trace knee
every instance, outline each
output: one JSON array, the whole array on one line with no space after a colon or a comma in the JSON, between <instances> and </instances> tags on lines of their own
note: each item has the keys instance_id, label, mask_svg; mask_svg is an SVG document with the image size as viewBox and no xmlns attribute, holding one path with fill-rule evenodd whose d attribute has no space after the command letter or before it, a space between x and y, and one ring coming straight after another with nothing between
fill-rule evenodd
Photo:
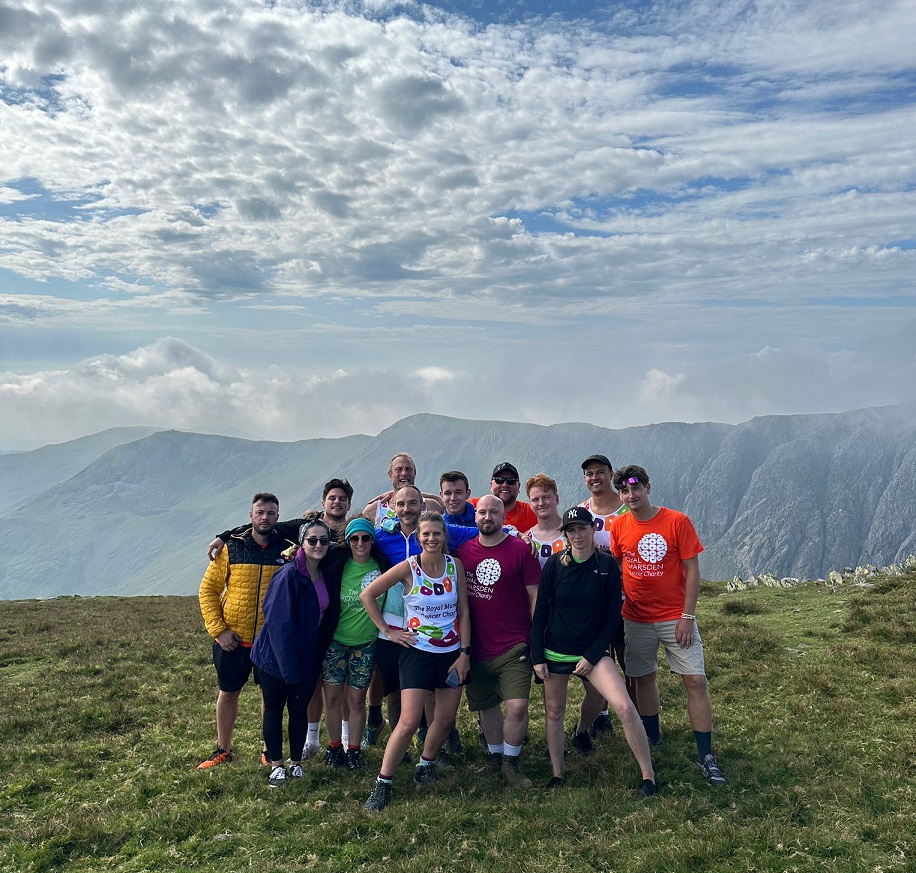
<instances>
[{"instance_id":1,"label":"knee","mask_svg":"<svg viewBox=\"0 0 916 873\"><path fill-rule=\"evenodd\" d=\"M529 709L527 700L513 700L506 703L506 717L517 720L521 720L527 718Z\"/></svg>"},{"instance_id":2,"label":"knee","mask_svg":"<svg viewBox=\"0 0 916 873\"><path fill-rule=\"evenodd\" d=\"M708 682L705 675L697 674L684 674L681 678L686 690L688 694L705 694L708 689Z\"/></svg>"},{"instance_id":3,"label":"knee","mask_svg":"<svg viewBox=\"0 0 916 873\"><path fill-rule=\"evenodd\" d=\"M548 722L554 723L563 721L565 717L565 705L548 703L549 704L545 704L545 717Z\"/></svg>"}]
</instances>

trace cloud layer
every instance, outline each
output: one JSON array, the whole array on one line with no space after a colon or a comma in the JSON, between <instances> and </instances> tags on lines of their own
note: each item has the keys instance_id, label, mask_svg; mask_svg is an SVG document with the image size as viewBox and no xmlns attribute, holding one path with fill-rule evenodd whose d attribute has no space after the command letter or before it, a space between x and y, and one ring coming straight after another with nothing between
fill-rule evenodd
<instances>
[{"instance_id":1,"label":"cloud layer","mask_svg":"<svg viewBox=\"0 0 916 873\"><path fill-rule=\"evenodd\" d=\"M913 380L914 268L914 10L909 3L660 3L575 18L535 16L545 4L504 23L477 21L458 6L375 3L126 3L104 0L92 5L61 1L0 7L0 311L4 406L37 382L70 430L74 414L64 395L80 396L96 425L132 423L141 410L185 427L195 412L168 391L179 384L199 404L228 387L285 407L263 419L307 435L373 428L448 400L461 414L533 420L624 418L623 424L667 418L740 418L900 400ZM305 371L317 400L326 389L336 416L309 425L287 410ZM105 394L97 362L109 362L146 403ZM391 388L369 404L337 398L350 377ZM579 384L573 353L586 354L590 371L604 383L603 403L594 403L595 384ZM161 373L145 367L149 356L161 358Z\"/></svg>"}]
</instances>

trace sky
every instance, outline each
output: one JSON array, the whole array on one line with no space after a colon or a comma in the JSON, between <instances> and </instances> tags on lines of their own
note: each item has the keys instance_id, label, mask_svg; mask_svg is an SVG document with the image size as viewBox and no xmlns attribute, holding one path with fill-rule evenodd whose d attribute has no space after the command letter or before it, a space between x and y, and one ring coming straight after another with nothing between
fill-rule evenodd
<instances>
[{"instance_id":1,"label":"sky","mask_svg":"<svg viewBox=\"0 0 916 873\"><path fill-rule=\"evenodd\" d=\"M416 412L540 423L583 421L614 428L664 421L743 421L760 415L829 412L916 399L916 7L911 0L588 2L321 2L61 0L0 0L0 450L23 449L124 425L147 425L282 440L376 432Z\"/></svg>"}]
</instances>

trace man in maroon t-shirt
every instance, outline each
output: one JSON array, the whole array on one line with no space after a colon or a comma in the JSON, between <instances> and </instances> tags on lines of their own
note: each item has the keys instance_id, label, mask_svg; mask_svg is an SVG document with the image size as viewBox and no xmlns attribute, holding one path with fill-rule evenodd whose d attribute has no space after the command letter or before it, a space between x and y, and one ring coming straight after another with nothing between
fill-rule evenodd
<instances>
[{"instance_id":1,"label":"man in maroon t-shirt","mask_svg":"<svg viewBox=\"0 0 916 873\"><path fill-rule=\"evenodd\" d=\"M531 789L532 783L519 768L519 758L527 729L531 674L529 649L531 616L535 605L540 577L540 564L526 543L504 532L505 508L498 496L486 495L477 502L475 517L479 535L461 546L456 553L465 568L469 609L472 627L470 684L466 688L469 708L478 713L488 749L488 767L495 772L498 768L509 785Z\"/></svg>"}]
</instances>

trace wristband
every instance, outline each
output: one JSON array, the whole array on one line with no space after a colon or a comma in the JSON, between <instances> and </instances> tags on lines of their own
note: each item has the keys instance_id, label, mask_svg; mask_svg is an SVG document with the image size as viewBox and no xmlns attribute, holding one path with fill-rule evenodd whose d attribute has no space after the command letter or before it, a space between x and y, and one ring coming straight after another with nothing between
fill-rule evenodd
<instances>
[{"instance_id":1,"label":"wristband","mask_svg":"<svg viewBox=\"0 0 916 873\"><path fill-rule=\"evenodd\" d=\"M460 647L458 651L461 653L468 654L466 655L470 656L470 647L468 646L466 647Z\"/></svg>"},{"instance_id":2,"label":"wristband","mask_svg":"<svg viewBox=\"0 0 916 873\"><path fill-rule=\"evenodd\" d=\"M681 618L682 619L694 621L696 620L696 616L692 614L684 613L682 613Z\"/></svg>"}]
</instances>

